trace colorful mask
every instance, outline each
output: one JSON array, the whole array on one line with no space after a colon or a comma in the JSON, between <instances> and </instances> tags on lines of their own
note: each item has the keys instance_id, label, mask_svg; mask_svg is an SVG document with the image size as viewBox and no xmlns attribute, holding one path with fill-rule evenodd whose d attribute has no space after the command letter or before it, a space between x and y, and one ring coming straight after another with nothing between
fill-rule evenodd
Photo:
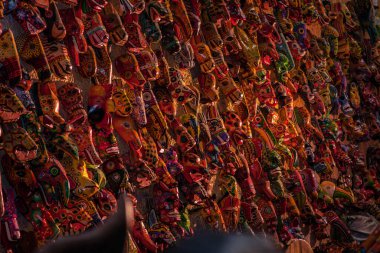
<instances>
[{"instance_id":1,"label":"colorful mask","mask_svg":"<svg viewBox=\"0 0 380 253\"><path fill-rule=\"evenodd\" d=\"M223 94L231 104L236 104L241 102L243 98L243 94L239 88L237 86L232 78L228 77L227 78L220 80L219 79L218 85L220 89Z\"/></svg>"},{"instance_id":2,"label":"colorful mask","mask_svg":"<svg viewBox=\"0 0 380 253\"><path fill-rule=\"evenodd\" d=\"M160 71L158 65L158 60L156 56L153 51L149 50L142 50L142 51L134 53L135 56L137 60L139 67L140 70L146 80L151 81L155 80L159 77Z\"/></svg>"},{"instance_id":3,"label":"colorful mask","mask_svg":"<svg viewBox=\"0 0 380 253\"><path fill-rule=\"evenodd\" d=\"M28 112L13 90L6 86L2 85L0 85L0 118L3 123L5 123L14 122L18 120L20 116L25 114L28 113Z\"/></svg>"},{"instance_id":4,"label":"colorful mask","mask_svg":"<svg viewBox=\"0 0 380 253\"><path fill-rule=\"evenodd\" d=\"M181 51L174 55L174 59L179 69L190 69L195 66L194 59L194 53L193 48L192 48L190 43L188 42L186 42L181 44Z\"/></svg>"},{"instance_id":5,"label":"colorful mask","mask_svg":"<svg viewBox=\"0 0 380 253\"><path fill-rule=\"evenodd\" d=\"M58 9L57 5L55 2L51 2L49 8L49 10L42 10L43 16L45 19L47 26L48 27L44 30L44 34L50 39L57 40L62 40L65 38L66 34L66 30L59 12Z\"/></svg>"},{"instance_id":6,"label":"colorful mask","mask_svg":"<svg viewBox=\"0 0 380 253\"><path fill-rule=\"evenodd\" d=\"M13 34L11 30L2 31L0 35L0 45L1 49L0 58L0 63L3 65L4 71L8 80L11 85L15 85L21 81L22 74L19 56Z\"/></svg>"},{"instance_id":7,"label":"colorful mask","mask_svg":"<svg viewBox=\"0 0 380 253\"><path fill-rule=\"evenodd\" d=\"M195 98L195 96L194 91L187 86L184 81L184 79L180 71L174 68L169 68L170 82L168 86L168 90L169 90L173 98L177 100L179 103L183 104L187 103Z\"/></svg>"},{"instance_id":8,"label":"colorful mask","mask_svg":"<svg viewBox=\"0 0 380 253\"><path fill-rule=\"evenodd\" d=\"M108 85L111 83L112 73L112 64L110 56L106 45L105 47L98 48L94 48L96 59L96 72L95 76L98 84L104 85Z\"/></svg>"},{"instance_id":9,"label":"colorful mask","mask_svg":"<svg viewBox=\"0 0 380 253\"><path fill-rule=\"evenodd\" d=\"M203 36L205 37L205 41L206 41L211 50L216 51L220 50L223 46L223 41L219 34L217 29L214 23L208 22L204 22L206 23L202 23L201 27Z\"/></svg>"},{"instance_id":10,"label":"colorful mask","mask_svg":"<svg viewBox=\"0 0 380 253\"><path fill-rule=\"evenodd\" d=\"M89 163L98 165L101 164L101 160L94 146L92 136L92 130L89 124L86 111L84 110L82 92L76 84L72 83L68 83L58 88L58 96L62 105L65 109L69 116L70 120L74 127L73 131L71 132L71 136L74 140L78 146L81 157L86 159Z\"/></svg>"},{"instance_id":11,"label":"colorful mask","mask_svg":"<svg viewBox=\"0 0 380 253\"><path fill-rule=\"evenodd\" d=\"M210 73L201 73L198 77L199 84L200 86L201 96L200 101L202 104L206 104L218 101L219 100L219 96L218 91L215 86L216 86L216 79L214 75Z\"/></svg>"},{"instance_id":12,"label":"colorful mask","mask_svg":"<svg viewBox=\"0 0 380 253\"><path fill-rule=\"evenodd\" d=\"M48 80L51 77L52 73L50 69L47 57L41 41L39 35L31 35L22 38L18 42L20 56L24 61L34 67L37 72L39 79L42 81Z\"/></svg>"},{"instance_id":13,"label":"colorful mask","mask_svg":"<svg viewBox=\"0 0 380 253\"><path fill-rule=\"evenodd\" d=\"M46 27L46 23L45 22L40 16L36 8L29 4L25 2L18 2L17 7L13 13L13 16L17 22L21 25L25 32L31 35L36 35L43 31Z\"/></svg>"},{"instance_id":14,"label":"colorful mask","mask_svg":"<svg viewBox=\"0 0 380 253\"><path fill-rule=\"evenodd\" d=\"M60 10L61 16L66 29L66 37L65 42L68 48L71 57L75 65L79 67L79 54L87 52L87 44L86 40L84 36L84 25L81 19L77 17L74 9L70 8L71 9Z\"/></svg>"},{"instance_id":15,"label":"colorful mask","mask_svg":"<svg viewBox=\"0 0 380 253\"><path fill-rule=\"evenodd\" d=\"M63 43L55 41L48 41L48 39L42 35L40 35L41 41L44 48L51 71L57 76L61 78L65 78L69 76L70 75L72 71L72 67L66 46Z\"/></svg>"},{"instance_id":16,"label":"colorful mask","mask_svg":"<svg viewBox=\"0 0 380 253\"><path fill-rule=\"evenodd\" d=\"M110 37L110 40L116 45L121 46L125 45L128 39L128 35L122 23L121 19L112 3L108 3L105 7L100 15L101 15L103 23Z\"/></svg>"},{"instance_id":17,"label":"colorful mask","mask_svg":"<svg viewBox=\"0 0 380 253\"><path fill-rule=\"evenodd\" d=\"M125 29L128 35L128 40L126 44L130 51L138 51L148 47L148 43L145 38L140 25L138 23L138 16L133 14L128 14L124 16L123 24Z\"/></svg>"},{"instance_id":18,"label":"colorful mask","mask_svg":"<svg viewBox=\"0 0 380 253\"><path fill-rule=\"evenodd\" d=\"M92 77L96 74L97 70L97 62L94 49L90 46L88 46L87 51L79 54L78 59L79 66L77 66L78 71L80 75L86 78L88 78Z\"/></svg>"},{"instance_id":19,"label":"colorful mask","mask_svg":"<svg viewBox=\"0 0 380 253\"><path fill-rule=\"evenodd\" d=\"M96 48L100 48L106 46L108 42L109 38L109 36L102 22L101 16L100 15L96 13L97 14L88 15L80 12L79 16L83 22L85 34L88 40L92 46Z\"/></svg>"},{"instance_id":20,"label":"colorful mask","mask_svg":"<svg viewBox=\"0 0 380 253\"><path fill-rule=\"evenodd\" d=\"M205 73L209 73L214 70L215 66L215 64L212 58L211 52L209 48L206 44L202 43L198 43L194 48L194 44L193 46L195 57L200 66L202 72Z\"/></svg>"},{"instance_id":21,"label":"colorful mask","mask_svg":"<svg viewBox=\"0 0 380 253\"><path fill-rule=\"evenodd\" d=\"M118 57L115 61L115 65L116 69L123 79L130 85L131 89L141 89L145 83L146 82L140 70L137 59L136 58L132 53L126 53L126 54Z\"/></svg>"},{"instance_id":22,"label":"colorful mask","mask_svg":"<svg viewBox=\"0 0 380 253\"><path fill-rule=\"evenodd\" d=\"M178 38L181 43L185 42L190 40L193 34L193 31L191 23L187 13L184 1L180 0L181 1L170 1L170 11L172 12L173 18L173 22L176 30L181 32L179 36L178 34Z\"/></svg>"},{"instance_id":23,"label":"colorful mask","mask_svg":"<svg viewBox=\"0 0 380 253\"><path fill-rule=\"evenodd\" d=\"M14 126L9 126L9 129L4 130L3 143L3 147L5 151L8 155L11 158L15 161L24 163L31 160L35 159L37 155L37 145L34 141L24 129L20 127L12 125Z\"/></svg>"},{"instance_id":24,"label":"colorful mask","mask_svg":"<svg viewBox=\"0 0 380 253\"><path fill-rule=\"evenodd\" d=\"M270 82L271 81L266 81L266 82L260 85L258 85L255 87L256 91L256 93L260 102L261 103L273 108L277 108L278 104L278 102L276 98L274 90Z\"/></svg>"}]
</instances>

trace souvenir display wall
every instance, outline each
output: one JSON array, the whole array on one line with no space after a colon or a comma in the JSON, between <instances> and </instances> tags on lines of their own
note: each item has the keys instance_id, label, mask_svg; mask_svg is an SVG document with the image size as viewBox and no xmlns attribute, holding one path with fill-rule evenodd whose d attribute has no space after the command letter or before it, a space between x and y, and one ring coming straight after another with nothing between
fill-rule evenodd
<instances>
[{"instance_id":1,"label":"souvenir display wall","mask_svg":"<svg viewBox=\"0 0 380 253\"><path fill-rule=\"evenodd\" d=\"M75 235L98 227L116 211L118 195L125 191L133 202L135 223L128 238L129 252L160 252L174 245L178 240L191 237L204 230L243 234L269 238L280 248L289 250L297 243L319 252L341 252L346 249L379 252L380 186L380 114L380 43L375 22L376 11L371 0L90 0L0 0L0 124L1 174L0 201L1 247L7 252L30 252L58 238Z\"/></svg>"}]
</instances>

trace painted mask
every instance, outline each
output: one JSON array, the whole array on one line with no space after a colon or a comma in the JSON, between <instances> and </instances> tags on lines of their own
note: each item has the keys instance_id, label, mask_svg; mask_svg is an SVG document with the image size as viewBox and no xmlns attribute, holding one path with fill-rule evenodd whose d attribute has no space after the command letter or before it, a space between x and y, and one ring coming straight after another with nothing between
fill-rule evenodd
<instances>
[{"instance_id":1,"label":"painted mask","mask_svg":"<svg viewBox=\"0 0 380 253\"><path fill-rule=\"evenodd\" d=\"M58 40L62 40L65 38L66 34L66 30L61 17L59 13L58 8L55 2L51 2L49 8L49 10L40 10L42 15L46 21L47 27L44 31L44 34L50 39Z\"/></svg>"},{"instance_id":2,"label":"painted mask","mask_svg":"<svg viewBox=\"0 0 380 253\"><path fill-rule=\"evenodd\" d=\"M161 221L167 224L174 224L180 221L181 220L179 210L180 205L180 201L178 195L171 193L173 192L165 191L161 190L159 187L155 187L154 196L154 201L156 209L158 212Z\"/></svg>"},{"instance_id":3,"label":"painted mask","mask_svg":"<svg viewBox=\"0 0 380 253\"><path fill-rule=\"evenodd\" d=\"M5 123L14 122L18 120L20 116L27 113L28 112L14 91L10 88L4 85L0 85L0 118L3 123Z\"/></svg>"},{"instance_id":4,"label":"painted mask","mask_svg":"<svg viewBox=\"0 0 380 253\"><path fill-rule=\"evenodd\" d=\"M82 13L81 15L82 22L83 20L84 29L86 37L90 43L93 47L100 48L106 46L109 40L109 36L104 26L100 15L97 13L90 15L89 15Z\"/></svg>"},{"instance_id":5,"label":"painted mask","mask_svg":"<svg viewBox=\"0 0 380 253\"><path fill-rule=\"evenodd\" d=\"M95 199L95 203L100 216L103 217L109 217L114 214L117 210L117 201L113 193L105 189L101 189L98 193L96 193L94 197Z\"/></svg>"},{"instance_id":6,"label":"painted mask","mask_svg":"<svg viewBox=\"0 0 380 253\"><path fill-rule=\"evenodd\" d=\"M178 53L174 55L174 60L179 68L182 69L190 69L195 66L194 59L194 52L189 42L186 42L181 44L181 51Z\"/></svg>"},{"instance_id":7,"label":"painted mask","mask_svg":"<svg viewBox=\"0 0 380 253\"><path fill-rule=\"evenodd\" d=\"M142 31L144 34L146 38L146 39L149 43L154 42L159 42L162 38L162 34L160 29L158 23L152 21L148 14L146 10L144 10L139 16L139 23L141 26Z\"/></svg>"},{"instance_id":8,"label":"painted mask","mask_svg":"<svg viewBox=\"0 0 380 253\"><path fill-rule=\"evenodd\" d=\"M243 93L235 83L235 81L230 77L228 77L218 81L218 85L220 89L220 90L230 103L235 104L237 104L241 102L243 98Z\"/></svg>"},{"instance_id":9,"label":"painted mask","mask_svg":"<svg viewBox=\"0 0 380 253\"><path fill-rule=\"evenodd\" d=\"M153 51L149 50L143 50L135 54L134 52L134 54L137 60L139 67L140 70L145 79L149 81L156 80L158 77L160 73L159 67L158 60L156 56Z\"/></svg>"},{"instance_id":10,"label":"painted mask","mask_svg":"<svg viewBox=\"0 0 380 253\"><path fill-rule=\"evenodd\" d=\"M218 101L219 100L219 96L218 91L216 88L216 79L214 75L210 73L201 73L198 77L199 84L200 86L201 96L200 101L202 104L206 104Z\"/></svg>"},{"instance_id":11,"label":"painted mask","mask_svg":"<svg viewBox=\"0 0 380 253\"><path fill-rule=\"evenodd\" d=\"M19 2L17 5L17 9L13 12L13 16L17 22L21 25L25 32L31 35L36 35L43 31L46 27L46 23L45 22L41 17L37 8L25 2Z\"/></svg>"},{"instance_id":12,"label":"painted mask","mask_svg":"<svg viewBox=\"0 0 380 253\"><path fill-rule=\"evenodd\" d=\"M134 14L128 14L124 16L123 24L125 29L128 35L128 40L126 44L126 45L130 51L138 51L148 47L148 43L143 34L141 27L138 22L138 16Z\"/></svg>"},{"instance_id":13,"label":"painted mask","mask_svg":"<svg viewBox=\"0 0 380 253\"><path fill-rule=\"evenodd\" d=\"M244 139L247 139L248 137L245 133L242 128L242 121L238 114L235 114L237 113L231 111L227 111L224 115L224 122L229 135L231 136L232 140L234 140L235 144L239 145L243 145Z\"/></svg>"},{"instance_id":14,"label":"painted mask","mask_svg":"<svg viewBox=\"0 0 380 253\"><path fill-rule=\"evenodd\" d=\"M111 111L115 112L115 114L122 117L126 117L130 115L132 111L132 105L128 97L124 87L122 86L121 82L116 82L113 87L111 99L113 103Z\"/></svg>"},{"instance_id":15,"label":"painted mask","mask_svg":"<svg viewBox=\"0 0 380 253\"><path fill-rule=\"evenodd\" d=\"M12 86L20 82L22 77L22 71L17 47L15 41L14 36L11 30L4 30L0 35L0 63L3 65L1 69L4 70L4 78L8 78L7 79Z\"/></svg>"},{"instance_id":16,"label":"painted mask","mask_svg":"<svg viewBox=\"0 0 380 253\"><path fill-rule=\"evenodd\" d=\"M131 89L138 89L142 88L146 81L145 80L143 75L140 70L138 62L135 56L131 53L126 53L126 54L119 56L115 61L115 65L116 69L122 78L130 85Z\"/></svg>"},{"instance_id":17,"label":"painted mask","mask_svg":"<svg viewBox=\"0 0 380 253\"><path fill-rule=\"evenodd\" d=\"M53 82L42 82L37 84L38 86L38 96L40 108L42 112L43 116L43 124L59 124L57 125L64 123L64 119L62 117L59 113L59 108L60 104L59 103L58 96L55 83Z\"/></svg>"},{"instance_id":18,"label":"painted mask","mask_svg":"<svg viewBox=\"0 0 380 253\"><path fill-rule=\"evenodd\" d=\"M215 63L212 57L210 49L207 45L203 43L200 43L196 45L194 49L195 57L200 66L201 70L201 72L208 73L209 73L215 69Z\"/></svg>"},{"instance_id":19,"label":"painted mask","mask_svg":"<svg viewBox=\"0 0 380 253\"><path fill-rule=\"evenodd\" d=\"M219 34L217 29L214 23L208 22L204 22L206 23L202 23L201 28L204 38L205 36L205 41L206 41L211 50L216 51L220 50L223 46L223 41Z\"/></svg>"},{"instance_id":20,"label":"painted mask","mask_svg":"<svg viewBox=\"0 0 380 253\"><path fill-rule=\"evenodd\" d=\"M264 104L272 108L277 108L278 104L278 100L276 99L275 92L270 82L271 81L266 81L266 82L260 85L258 85L255 87L256 91L256 93L261 104Z\"/></svg>"},{"instance_id":21,"label":"painted mask","mask_svg":"<svg viewBox=\"0 0 380 253\"><path fill-rule=\"evenodd\" d=\"M302 48L301 47L297 41L293 40L289 40L287 43L292 55L293 59L298 62L299 61L305 56L306 52L306 50Z\"/></svg>"},{"instance_id":22,"label":"painted mask","mask_svg":"<svg viewBox=\"0 0 380 253\"><path fill-rule=\"evenodd\" d=\"M168 86L168 88L173 98L180 103L183 104L187 103L195 98L195 95L193 90L188 87L185 83L184 78L179 70L174 68L169 68L170 83Z\"/></svg>"},{"instance_id":23,"label":"painted mask","mask_svg":"<svg viewBox=\"0 0 380 253\"><path fill-rule=\"evenodd\" d=\"M128 39L128 35L123 25L120 17L117 11L112 3L108 3L104 8L100 14L102 18L103 23L109 35L111 41L116 45L121 46L125 45Z\"/></svg>"},{"instance_id":24,"label":"painted mask","mask_svg":"<svg viewBox=\"0 0 380 253\"><path fill-rule=\"evenodd\" d=\"M145 2L141 0L124 0L121 2L125 9L130 13L140 14L145 8Z\"/></svg>"},{"instance_id":25,"label":"painted mask","mask_svg":"<svg viewBox=\"0 0 380 253\"><path fill-rule=\"evenodd\" d=\"M86 40L84 36L84 25L81 19L77 17L74 9L70 8L71 9L60 10L61 16L66 29L66 39L65 39L70 55L73 60L75 65L79 67L79 53L83 53L87 51L87 44Z\"/></svg>"},{"instance_id":26,"label":"painted mask","mask_svg":"<svg viewBox=\"0 0 380 253\"><path fill-rule=\"evenodd\" d=\"M9 156L11 158L15 161L24 163L25 162L35 159L37 155L37 145L27 132L21 127L14 126L7 130L4 130L3 143L3 147L5 151Z\"/></svg>"},{"instance_id":27,"label":"painted mask","mask_svg":"<svg viewBox=\"0 0 380 253\"><path fill-rule=\"evenodd\" d=\"M170 126L174 134L176 142L180 150L183 152L189 151L191 149L196 145L194 138L190 135L188 131L178 120L174 119L170 122Z\"/></svg>"},{"instance_id":28,"label":"painted mask","mask_svg":"<svg viewBox=\"0 0 380 253\"><path fill-rule=\"evenodd\" d=\"M163 87L155 87L154 90L160 109L164 115L165 115L171 119L176 115L176 102L174 102L172 97L167 89Z\"/></svg>"},{"instance_id":29,"label":"painted mask","mask_svg":"<svg viewBox=\"0 0 380 253\"><path fill-rule=\"evenodd\" d=\"M200 182L205 179L205 178L208 174L206 168L201 162L201 160L199 156L193 153L189 152L187 152L184 156L181 162L184 168L184 175L186 180L190 183L196 182Z\"/></svg>"},{"instance_id":30,"label":"painted mask","mask_svg":"<svg viewBox=\"0 0 380 253\"><path fill-rule=\"evenodd\" d=\"M63 43L56 41L48 41L48 40L45 36L41 35L40 34L41 41L44 48L51 71L57 76L61 78L65 78L69 76L72 72L72 67L68 53L67 47Z\"/></svg>"}]
</instances>

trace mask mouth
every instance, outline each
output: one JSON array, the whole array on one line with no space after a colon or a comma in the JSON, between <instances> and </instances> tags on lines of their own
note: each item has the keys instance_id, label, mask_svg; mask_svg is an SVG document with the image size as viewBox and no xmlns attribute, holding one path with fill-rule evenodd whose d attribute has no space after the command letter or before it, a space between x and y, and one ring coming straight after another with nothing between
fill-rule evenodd
<instances>
[{"instance_id":1,"label":"mask mouth","mask_svg":"<svg viewBox=\"0 0 380 253\"><path fill-rule=\"evenodd\" d=\"M26 162L35 159L37 156L37 149L28 150L22 146L19 145L14 148L14 154L18 160L22 162Z\"/></svg>"},{"instance_id":2,"label":"mask mouth","mask_svg":"<svg viewBox=\"0 0 380 253\"><path fill-rule=\"evenodd\" d=\"M27 113L27 111L17 112L10 111L8 107L0 106L0 118L4 123L8 123L17 121L21 115L23 115Z\"/></svg>"},{"instance_id":3,"label":"mask mouth","mask_svg":"<svg viewBox=\"0 0 380 253\"><path fill-rule=\"evenodd\" d=\"M31 34L37 34L38 32L38 31L37 27L36 27L29 22L26 22L26 25L27 29L30 33Z\"/></svg>"}]
</instances>

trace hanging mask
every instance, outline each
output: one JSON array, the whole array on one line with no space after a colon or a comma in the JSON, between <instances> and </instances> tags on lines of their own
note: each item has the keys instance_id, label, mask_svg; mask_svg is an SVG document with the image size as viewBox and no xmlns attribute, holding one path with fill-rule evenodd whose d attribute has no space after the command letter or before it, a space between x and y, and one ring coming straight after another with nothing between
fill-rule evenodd
<instances>
[{"instance_id":1,"label":"hanging mask","mask_svg":"<svg viewBox=\"0 0 380 253\"><path fill-rule=\"evenodd\" d=\"M109 40L109 35L106 30L106 29L103 24L101 17L98 13L92 15L88 15L83 13L81 13L80 18L82 19L84 27L84 31L87 39L93 47L98 48L105 47L107 44Z\"/></svg>"},{"instance_id":2,"label":"hanging mask","mask_svg":"<svg viewBox=\"0 0 380 253\"><path fill-rule=\"evenodd\" d=\"M138 23L138 16L134 14L126 14L124 18L123 23L125 29L128 35L128 40L126 44L126 45L130 51L138 51L148 47L148 43L145 38L142 31L141 27Z\"/></svg>"},{"instance_id":3,"label":"hanging mask","mask_svg":"<svg viewBox=\"0 0 380 253\"><path fill-rule=\"evenodd\" d=\"M145 8L145 2L141 0L122 0L121 2L124 7L128 13L129 14L135 13L136 14L140 14Z\"/></svg>"},{"instance_id":4,"label":"hanging mask","mask_svg":"<svg viewBox=\"0 0 380 253\"><path fill-rule=\"evenodd\" d=\"M84 36L84 25L81 19L77 17L74 8L69 8L71 9L60 10L61 17L66 29L66 35L65 42L68 48L70 55L70 57L73 61L76 66L79 66L79 54L87 52L87 44L86 40Z\"/></svg>"},{"instance_id":5,"label":"hanging mask","mask_svg":"<svg viewBox=\"0 0 380 253\"><path fill-rule=\"evenodd\" d=\"M96 59L96 72L95 77L98 84L104 85L108 85L111 83L112 73L112 64L111 60L107 46L103 46L105 47L98 48L94 48Z\"/></svg>"},{"instance_id":6,"label":"hanging mask","mask_svg":"<svg viewBox=\"0 0 380 253\"><path fill-rule=\"evenodd\" d=\"M354 82L352 82L349 87L349 99L353 108L357 110L358 109L360 108L361 100L359 92L358 85Z\"/></svg>"},{"instance_id":7,"label":"hanging mask","mask_svg":"<svg viewBox=\"0 0 380 253\"><path fill-rule=\"evenodd\" d=\"M274 90L270 82L271 81L266 81L266 82L260 85L257 85L255 88L256 91L255 91L261 104L264 104L272 108L277 108L278 106L278 102L276 98Z\"/></svg>"},{"instance_id":8,"label":"hanging mask","mask_svg":"<svg viewBox=\"0 0 380 253\"><path fill-rule=\"evenodd\" d=\"M115 65L116 69L120 75L128 84L131 88L132 89L141 89L145 83L146 82L143 75L140 70L138 62L135 56L131 53L126 53L126 54L119 56L115 61Z\"/></svg>"},{"instance_id":9,"label":"hanging mask","mask_svg":"<svg viewBox=\"0 0 380 253\"><path fill-rule=\"evenodd\" d=\"M204 22L206 23L202 23L201 27L202 33L205 38L205 40L210 48L211 50L216 51L220 50L223 46L223 41L219 34L217 29L214 23L208 22Z\"/></svg>"},{"instance_id":10,"label":"hanging mask","mask_svg":"<svg viewBox=\"0 0 380 253\"><path fill-rule=\"evenodd\" d=\"M129 147L135 151L137 151L141 150L142 146L141 140L139 135L137 131L138 131L138 129L135 122L134 121L131 117L114 117L113 124L115 129L121 137L129 146Z\"/></svg>"},{"instance_id":11,"label":"hanging mask","mask_svg":"<svg viewBox=\"0 0 380 253\"><path fill-rule=\"evenodd\" d=\"M8 78L10 85L14 85L20 82L22 77L22 73L19 56L18 51L13 34L11 30L1 31L0 38L0 45L1 49L0 56L0 64L3 66L0 68L4 74L4 78Z\"/></svg>"},{"instance_id":12,"label":"hanging mask","mask_svg":"<svg viewBox=\"0 0 380 253\"><path fill-rule=\"evenodd\" d=\"M230 14L228 10L227 6L224 0L216 0L218 1L213 1L213 4L211 4L204 10L208 15L208 17L212 23L219 23L223 21L227 21L230 20Z\"/></svg>"},{"instance_id":13,"label":"hanging mask","mask_svg":"<svg viewBox=\"0 0 380 253\"><path fill-rule=\"evenodd\" d=\"M88 46L87 51L83 53L80 53L78 58L79 60L79 66L77 66L78 71L80 75L86 78L88 78L92 77L96 74L97 70L97 62L94 49L90 46Z\"/></svg>"},{"instance_id":14,"label":"hanging mask","mask_svg":"<svg viewBox=\"0 0 380 253\"><path fill-rule=\"evenodd\" d=\"M101 189L99 192L94 195L95 203L100 216L108 218L109 217L115 213L116 213L117 209L117 201L115 197L112 193L105 189Z\"/></svg>"},{"instance_id":15,"label":"hanging mask","mask_svg":"<svg viewBox=\"0 0 380 253\"><path fill-rule=\"evenodd\" d=\"M195 140L194 139L189 133L185 127L178 121L178 120L174 119L170 122L170 126L173 131L175 138L177 144L181 152L186 152L193 148L196 144Z\"/></svg>"},{"instance_id":16,"label":"hanging mask","mask_svg":"<svg viewBox=\"0 0 380 253\"><path fill-rule=\"evenodd\" d=\"M311 24L317 22L319 18L319 14L316 8L313 3L307 3L309 4L305 4L302 8L302 13L303 17L307 24Z\"/></svg>"},{"instance_id":17,"label":"hanging mask","mask_svg":"<svg viewBox=\"0 0 380 253\"><path fill-rule=\"evenodd\" d=\"M318 69L314 67L307 69L307 75L309 83L315 88L323 87L324 85L324 81L322 76L318 70Z\"/></svg>"},{"instance_id":18,"label":"hanging mask","mask_svg":"<svg viewBox=\"0 0 380 253\"><path fill-rule=\"evenodd\" d=\"M50 124L59 125L64 123L65 121L59 113L59 106L60 106L57 94L56 86L54 82L41 82L37 84L38 88L38 98L41 111L43 115L42 114L43 119L42 122L47 125Z\"/></svg>"},{"instance_id":19,"label":"hanging mask","mask_svg":"<svg viewBox=\"0 0 380 253\"><path fill-rule=\"evenodd\" d=\"M10 88L4 85L0 85L0 118L3 123L15 122L19 119L21 115L28 113L28 112L14 91Z\"/></svg>"},{"instance_id":20,"label":"hanging mask","mask_svg":"<svg viewBox=\"0 0 380 253\"><path fill-rule=\"evenodd\" d=\"M239 103L241 102L243 98L243 94L239 88L235 83L235 81L230 77L228 77L224 79L218 81L218 86L220 89L220 90L230 103L235 104Z\"/></svg>"},{"instance_id":21,"label":"hanging mask","mask_svg":"<svg viewBox=\"0 0 380 253\"><path fill-rule=\"evenodd\" d=\"M200 66L201 70L202 71L200 72L209 73L214 70L215 66L215 64L212 58L211 52L209 47L206 44L202 43L198 43L195 47L194 49L195 57Z\"/></svg>"},{"instance_id":22,"label":"hanging mask","mask_svg":"<svg viewBox=\"0 0 380 253\"><path fill-rule=\"evenodd\" d=\"M134 53L135 57L136 57L139 67L140 70L146 80L151 81L156 80L158 77L160 73L158 62L158 60L156 56L153 51L149 50L144 50Z\"/></svg>"},{"instance_id":23,"label":"hanging mask","mask_svg":"<svg viewBox=\"0 0 380 253\"><path fill-rule=\"evenodd\" d=\"M163 191L159 188L155 186L154 195L154 201L156 209L158 212L161 221L167 224L174 224L180 221L180 215L179 211L180 203L179 197L171 192L167 191Z\"/></svg>"},{"instance_id":24,"label":"hanging mask","mask_svg":"<svg viewBox=\"0 0 380 253\"><path fill-rule=\"evenodd\" d=\"M36 35L43 31L46 27L46 23L45 22L41 17L37 8L25 2L19 2L17 6L17 8L12 14L15 19L22 27L26 33L32 35Z\"/></svg>"},{"instance_id":25,"label":"hanging mask","mask_svg":"<svg viewBox=\"0 0 380 253\"><path fill-rule=\"evenodd\" d=\"M324 104L326 109L327 109L327 112L330 112L332 107L331 99L330 94L330 90L329 86L327 86L324 88L319 90L319 94Z\"/></svg>"},{"instance_id":26,"label":"hanging mask","mask_svg":"<svg viewBox=\"0 0 380 253\"><path fill-rule=\"evenodd\" d=\"M41 10L43 15L42 15L45 19L47 26L47 27L44 31L44 33L49 39L58 40L60 41L64 39L66 35L66 30L59 12L56 4L53 0L50 4L50 6L49 10Z\"/></svg>"},{"instance_id":27,"label":"hanging mask","mask_svg":"<svg viewBox=\"0 0 380 253\"><path fill-rule=\"evenodd\" d=\"M172 22L167 22L169 23L161 24L160 26L162 33L163 36L161 42L162 47L170 54L173 55L177 54L181 49L181 43L178 38L178 34L176 28Z\"/></svg>"},{"instance_id":28,"label":"hanging mask","mask_svg":"<svg viewBox=\"0 0 380 253\"><path fill-rule=\"evenodd\" d=\"M224 47L226 50L226 55L233 54L231 55L238 54L242 49L242 48L234 31L236 31L232 28L231 28L226 24L224 24L220 29L220 34L223 40Z\"/></svg>"},{"instance_id":29,"label":"hanging mask","mask_svg":"<svg viewBox=\"0 0 380 253\"><path fill-rule=\"evenodd\" d=\"M189 152L187 152L182 159L181 164L183 165L184 169L184 175L186 179L189 183L200 182L206 177L208 173L205 167L201 164L201 160L199 156L193 153Z\"/></svg>"},{"instance_id":30,"label":"hanging mask","mask_svg":"<svg viewBox=\"0 0 380 253\"><path fill-rule=\"evenodd\" d=\"M107 186L114 194L118 194L121 188L126 187L127 186L123 185L127 179L128 175L122 160L119 156L112 156L104 161L101 166L102 171L105 173L107 180Z\"/></svg>"},{"instance_id":31,"label":"hanging mask","mask_svg":"<svg viewBox=\"0 0 380 253\"><path fill-rule=\"evenodd\" d=\"M51 70L57 77L64 78L68 77L72 72L72 67L68 53L67 47L62 43L57 41L48 41L48 40L45 36L41 35L40 34L41 41L43 46L46 53L47 58Z\"/></svg>"},{"instance_id":32,"label":"hanging mask","mask_svg":"<svg viewBox=\"0 0 380 253\"><path fill-rule=\"evenodd\" d=\"M173 16L173 22L176 30L181 32L178 34L178 38L181 43L182 43L186 42L190 40L193 34L193 31L191 23L188 15L186 9L186 7L183 0L178 0L180 1L170 1L170 9Z\"/></svg>"},{"instance_id":33,"label":"hanging mask","mask_svg":"<svg viewBox=\"0 0 380 253\"><path fill-rule=\"evenodd\" d=\"M181 51L174 55L174 60L177 65L180 69L190 69L194 67L195 66L194 59L194 52L189 42L186 42L181 44Z\"/></svg>"},{"instance_id":34,"label":"hanging mask","mask_svg":"<svg viewBox=\"0 0 380 253\"><path fill-rule=\"evenodd\" d=\"M10 129L5 129L3 139L3 148L9 157L13 159L14 161L23 163L35 159L37 156L37 145L27 132L23 128L15 126Z\"/></svg>"},{"instance_id":35,"label":"hanging mask","mask_svg":"<svg viewBox=\"0 0 380 253\"><path fill-rule=\"evenodd\" d=\"M104 25L109 35L111 42L115 44L116 45L121 46L125 45L128 39L128 35L122 23L121 19L112 3L108 3L104 8L100 14Z\"/></svg>"},{"instance_id":36,"label":"hanging mask","mask_svg":"<svg viewBox=\"0 0 380 253\"><path fill-rule=\"evenodd\" d=\"M185 104L194 99L196 96L193 90L188 87L185 83L182 75L180 71L174 68L169 68L170 84L168 85L168 89L171 93L172 97L177 101L182 104Z\"/></svg>"},{"instance_id":37,"label":"hanging mask","mask_svg":"<svg viewBox=\"0 0 380 253\"><path fill-rule=\"evenodd\" d=\"M215 64L215 68L213 72L213 73L218 79L222 79L228 76L229 72L234 78L234 76L232 73L232 71L230 71L226 61L225 60L224 56L222 51L213 51L212 54L213 59Z\"/></svg>"},{"instance_id":38,"label":"hanging mask","mask_svg":"<svg viewBox=\"0 0 380 253\"><path fill-rule=\"evenodd\" d=\"M200 94L201 96L200 101L202 104L206 104L218 101L219 100L219 96L218 91L216 88L216 79L214 75L210 73L201 73L198 77L200 88L201 93Z\"/></svg>"},{"instance_id":39,"label":"hanging mask","mask_svg":"<svg viewBox=\"0 0 380 253\"><path fill-rule=\"evenodd\" d=\"M243 21L247 18L246 17L242 9L241 8L240 2L235 0L229 0L227 4L227 8L230 14L231 19L230 19L233 25L236 25L240 22L238 21Z\"/></svg>"},{"instance_id":40,"label":"hanging mask","mask_svg":"<svg viewBox=\"0 0 380 253\"><path fill-rule=\"evenodd\" d=\"M287 43L292 55L293 59L298 62L306 55L306 50L301 48L300 44L297 41L293 40L289 40Z\"/></svg>"},{"instance_id":41,"label":"hanging mask","mask_svg":"<svg viewBox=\"0 0 380 253\"><path fill-rule=\"evenodd\" d=\"M160 29L158 23L153 22L146 11L143 11L139 16L139 23L141 26L142 31L145 35L146 38L149 43L154 42L159 42L162 38L162 34Z\"/></svg>"},{"instance_id":42,"label":"hanging mask","mask_svg":"<svg viewBox=\"0 0 380 253\"><path fill-rule=\"evenodd\" d=\"M37 72L38 76L41 81L47 80L51 77L52 73L50 69L49 63L39 35L32 35L23 38L18 41L18 46L20 57L27 63L32 66Z\"/></svg>"}]
</instances>

